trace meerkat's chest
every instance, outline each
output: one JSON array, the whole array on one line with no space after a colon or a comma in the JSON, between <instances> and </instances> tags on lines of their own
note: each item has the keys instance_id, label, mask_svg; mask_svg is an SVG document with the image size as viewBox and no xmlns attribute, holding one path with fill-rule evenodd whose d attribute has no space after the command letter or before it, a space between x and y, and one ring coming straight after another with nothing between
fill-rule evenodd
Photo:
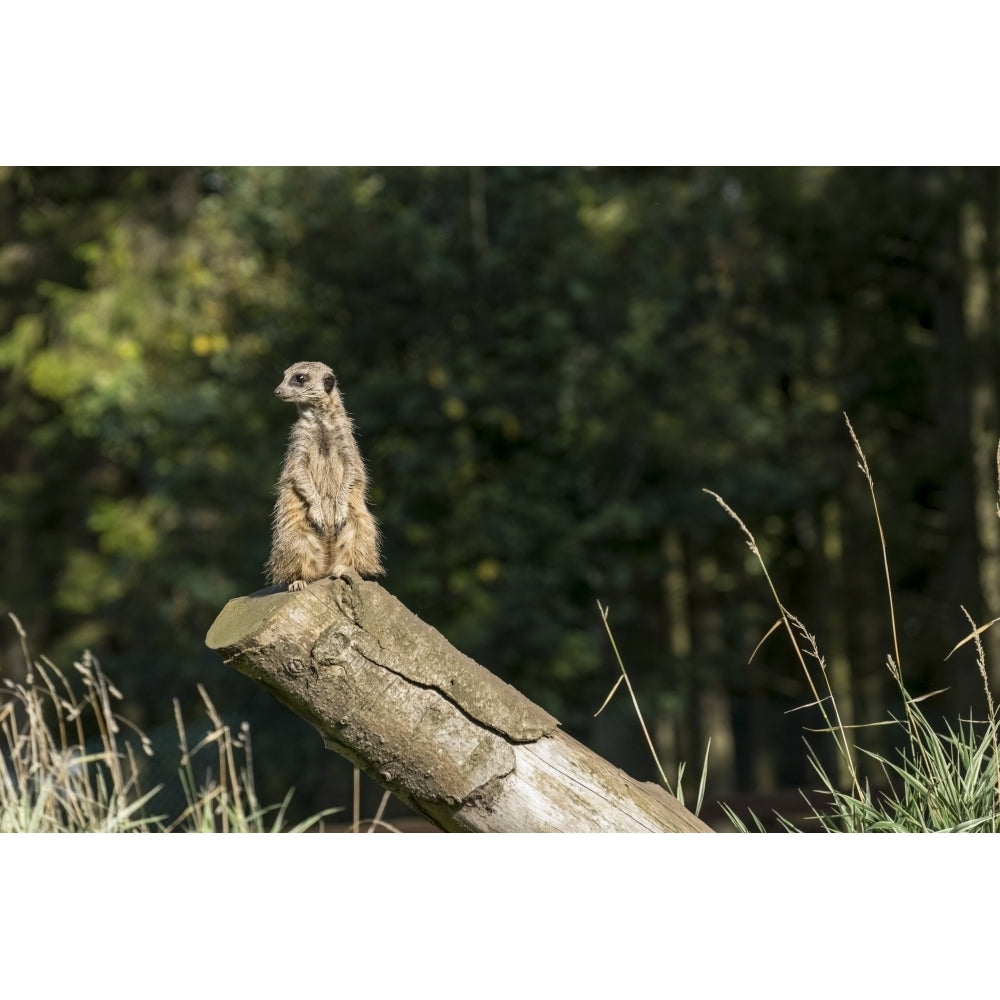
<instances>
[{"instance_id":1,"label":"meerkat's chest","mask_svg":"<svg viewBox=\"0 0 1000 1000\"><path fill-rule=\"evenodd\" d=\"M322 422L314 420L301 420L294 427L289 450L289 458L308 471L316 481L339 481L343 474L344 468L343 458L337 445L337 439L333 430Z\"/></svg>"}]
</instances>

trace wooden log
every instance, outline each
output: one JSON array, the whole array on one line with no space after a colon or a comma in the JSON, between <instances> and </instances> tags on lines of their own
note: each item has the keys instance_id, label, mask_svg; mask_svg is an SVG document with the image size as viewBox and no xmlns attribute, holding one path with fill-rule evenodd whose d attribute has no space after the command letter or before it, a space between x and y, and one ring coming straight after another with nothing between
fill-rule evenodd
<instances>
[{"instance_id":1,"label":"wooden log","mask_svg":"<svg viewBox=\"0 0 1000 1000\"><path fill-rule=\"evenodd\" d=\"M231 665L266 688L319 731L327 747L343 755L422 815L446 831L513 832L709 832L709 828L659 786L635 780L564 733L551 715L461 652L373 581L321 580L298 592L268 590L229 601L210 629L205 642Z\"/></svg>"}]
</instances>

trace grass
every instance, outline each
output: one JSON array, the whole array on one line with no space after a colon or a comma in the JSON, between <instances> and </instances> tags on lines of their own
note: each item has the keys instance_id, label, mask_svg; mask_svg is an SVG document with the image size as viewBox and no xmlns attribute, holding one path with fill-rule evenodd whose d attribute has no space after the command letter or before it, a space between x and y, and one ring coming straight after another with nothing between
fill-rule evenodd
<instances>
[{"instance_id":1,"label":"grass","mask_svg":"<svg viewBox=\"0 0 1000 1000\"><path fill-rule=\"evenodd\" d=\"M857 436L845 414L845 420L858 455L858 464L869 485L883 554L893 646L885 664L901 695L903 714L874 724L899 728L903 743L896 756L878 754L855 743L855 732L868 726L844 726L825 663L814 637L782 603L752 533L720 496L707 490L738 525L760 565L780 615L761 643L782 626L790 639L814 700L801 708L818 707L825 725L818 731L830 735L849 778L846 790L830 776L811 747L807 754L821 786L816 792L823 801L818 806L806 798L816 823L826 832L890 832L971 831L996 832L1000 823L1000 754L998 750L998 718L990 689L980 635L995 622L978 628L967 614L972 631L954 649L972 640L977 648L977 665L986 695L987 715L982 721L962 720L939 731L924 714L920 703L940 691L913 698L903 680L887 550L871 473ZM867 757L884 780L884 786L873 792L868 781L862 779L857 761ZM730 809L724 807L736 829L746 832L749 827ZM799 829L779 815L780 824L789 832ZM763 831L763 823L751 813L754 828ZM1000 454L998 450L998 482L1000 486Z\"/></svg>"},{"instance_id":2,"label":"grass","mask_svg":"<svg viewBox=\"0 0 1000 1000\"><path fill-rule=\"evenodd\" d=\"M262 806L255 792L250 728L244 723L236 734L222 720L206 692L198 686L211 727L204 737L191 747L177 700L173 702L181 756L178 777L186 805L176 818L155 812L156 797L163 785L143 788L144 760L155 755L151 740L114 710L123 695L107 677L95 656L86 651L68 675L45 657L32 661L23 627L14 615L10 615L20 639L27 670L23 684L4 678L0 693L0 832L296 832L316 827L337 808L324 811L290 827L285 819L292 791L277 805ZM354 828L360 830L361 822L355 817Z\"/></svg>"},{"instance_id":3,"label":"grass","mask_svg":"<svg viewBox=\"0 0 1000 1000\"><path fill-rule=\"evenodd\" d=\"M683 779L686 767L685 761L678 765L676 786L672 785L666 774L655 748L644 720L636 697L608 621L610 607L602 606L598 601L598 608L620 672L619 676L605 700L595 714L599 715L610 702L623 682L629 694L642 731L662 782L667 791L677 799L681 805L685 807L685 795L683 785ZM711 743L709 739L707 746L696 798L692 811L697 817L702 809L707 778L708 760Z\"/></svg>"}]
</instances>

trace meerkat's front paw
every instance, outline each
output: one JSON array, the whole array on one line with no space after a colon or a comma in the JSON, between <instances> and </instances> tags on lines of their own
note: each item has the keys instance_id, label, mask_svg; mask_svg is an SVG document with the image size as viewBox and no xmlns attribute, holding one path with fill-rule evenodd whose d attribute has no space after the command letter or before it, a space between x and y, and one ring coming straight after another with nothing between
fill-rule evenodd
<instances>
[{"instance_id":1,"label":"meerkat's front paw","mask_svg":"<svg viewBox=\"0 0 1000 1000\"><path fill-rule=\"evenodd\" d=\"M288 590L291 592L303 590L307 588L308 584L305 580L300 579L292 581L288 585Z\"/></svg>"},{"instance_id":2,"label":"meerkat's front paw","mask_svg":"<svg viewBox=\"0 0 1000 1000\"><path fill-rule=\"evenodd\" d=\"M338 504L335 508L334 517L334 534L339 535L343 529L347 521L347 506Z\"/></svg>"}]
</instances>

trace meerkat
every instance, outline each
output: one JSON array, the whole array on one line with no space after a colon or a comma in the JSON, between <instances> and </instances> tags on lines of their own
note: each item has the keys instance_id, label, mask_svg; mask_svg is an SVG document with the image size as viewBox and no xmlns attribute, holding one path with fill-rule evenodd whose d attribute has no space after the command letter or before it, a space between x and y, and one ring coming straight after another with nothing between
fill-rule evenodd
<instances>
[{"instance_id":1,"label":"meerkat","mask_svg":"<svg viewBox=\"0 0 1000 1000\"><path fill-rule=\"evenodd\" d=\"M278 484L273 519L272 549L266 570L270 584L286 584L291 591L303 590L309 583L325 577L374 576L383 573L379 551L379 530L366 504L367 474L355 440L352 421L345 409L333 370L321 362L299 362L288 368L274 392L281 400L296 404L299 416L292 429Z\"/></svg>"}]
</instances>

